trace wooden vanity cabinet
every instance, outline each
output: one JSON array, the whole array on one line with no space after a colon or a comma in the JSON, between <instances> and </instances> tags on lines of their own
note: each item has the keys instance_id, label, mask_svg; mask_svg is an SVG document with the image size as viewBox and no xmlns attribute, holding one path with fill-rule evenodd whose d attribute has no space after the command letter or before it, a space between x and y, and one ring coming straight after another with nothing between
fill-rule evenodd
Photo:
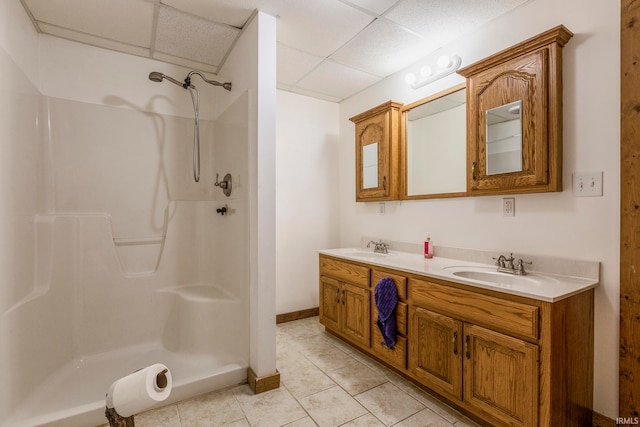
<instances>
[{"instance_id":1,"label":"wooden vanity cabinet","mask_svg":"<svg viewBox=\"0 0 640 427\"><path fill-rule=\"evenodd\" d=\"M562 25L461 69L457 72L467 78L467 191L471 195L562 191L562 48L574 35ZM493 121L508 120L520 115L520 128L508 137L501 133L497 139L488 136L490 110L495 112ZM495 166L488 167L490 156ZM521 105L507 108L520 100ZM515 143L518 136L519 131L521 142ZM501 106L506 108L502 111L498 111Z\"/></svg>"},{"instance_id":2,"label":"wooden vanity cabinet","mask_svg":"<svg viewBox=\"0 0 640 427\"><path fill-rule=\"evenodd\" d=\"M467 407L508 425L537 426L538 378L538 348L537 344L539 307L436 283L430 281L413 279L410 283L412 305L409 368L412 374L430 388L443 395L463 402ZM501 331L530 338L535 344L503 333ZM482 324L492 328L482 327L477 324Z\"/></svg>"},{"instance_id":3,"label":"wooden vanity cabinet","mask_svg":"<svg viewBox=\"0 0 640 427\"><path fill-rule=\"evenodd\" d=\"M328 330L443 398L447 402L493 426L551 427L591 425L593 396L593 342L594 290L590 289L552 303L508 294L367 264L348 261L320 255L320 321ZM398 341L393 351L384 346L376 324L377 314L373 297L375 286L383 277L392 278L398 290L399 302L397 307ZM357 303L342 302L342 291L348 292L358 290ZM363 316L359 321L353 317Z\"/></svg>"},{"instance_id":4,"label":"wooden vanity cabinet","mask_svg":"<svg viewBox=\"0 0 640 427\"><path fill-rule=\"evenodd\" d=\"M371 293L369 287L370 268L364 266L321 256L320 261L320 305L319 310L320 322L326 327L363 347L370 347L370 309Z\"/></svg>"},{"instance_id":5,"label":"wooden vanity cabinet","mask_svg":"<svg viewBox=\"0 0 640 427\"><path fill-rule=\"evenodd\" d=\"M355 124L356 172L356 201L376 201L395 200L399 199L400 179L400 126L401 114L400 110L403 104L391 100L349 119Z\"/></svg>"}]
</instances>

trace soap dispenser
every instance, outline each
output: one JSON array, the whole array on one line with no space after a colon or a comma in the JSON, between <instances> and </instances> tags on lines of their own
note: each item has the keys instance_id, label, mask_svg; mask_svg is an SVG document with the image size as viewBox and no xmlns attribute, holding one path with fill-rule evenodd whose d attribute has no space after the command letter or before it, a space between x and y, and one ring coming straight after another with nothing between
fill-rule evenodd
<instances>
[{"instance_id":1,"label":"soap dispenser","mask_svg":"<svg viewBox=\"0 0 640 427\"><path fill-rule=\"evenodd\" d=\"M431 240L430 233L427 233L427 235L424 241L424 258L432 258L434 254L434 250L432 241Z\"/></svg>"}]
</instances>

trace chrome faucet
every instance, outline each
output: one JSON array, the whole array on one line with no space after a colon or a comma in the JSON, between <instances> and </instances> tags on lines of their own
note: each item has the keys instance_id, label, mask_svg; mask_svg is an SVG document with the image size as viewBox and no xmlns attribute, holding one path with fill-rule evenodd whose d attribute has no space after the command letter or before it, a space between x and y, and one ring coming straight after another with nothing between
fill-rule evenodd
<instances>
[{"instance_id":1,"label":"chrome faucet","mask_svg":"<svg viewBox=\"0 0 640 427\"><path fill-rule=\"evenodd\" d=\"M380 253L387 254L389 245L379 240L378 242L372 241L371 241L367 244L367 248L369 248L371 244L374 244L374 252L376 253Z\"/></svg>"},{"instance_id":2,"label":"chrome faucet","mask_svg":"<svg viewBox=\"0 0 640 427\"><path fill-rule=\"evenodd\" d=\"M526 275L524 264L532 265L532 262L526 262L521 259L515 260L511 252L509 258L500 254L498 258L491 258L496 260L495 264L498 268L497 267L497 271L511 274L520 275ZM514 267L514 261L516 262Z\"/></svg>"}]
</instances>

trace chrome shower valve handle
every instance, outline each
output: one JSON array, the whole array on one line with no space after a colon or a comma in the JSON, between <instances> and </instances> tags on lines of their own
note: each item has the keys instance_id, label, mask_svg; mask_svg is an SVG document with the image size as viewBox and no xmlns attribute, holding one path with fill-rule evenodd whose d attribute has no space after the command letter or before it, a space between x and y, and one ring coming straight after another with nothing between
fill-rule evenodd
<instances>
[{"instance_id":1,"label":"chrome shower valve handle","mask_svg":"<svg viewBox=\"0 0 640 427\"><path fill-rule=\"evenodd\" d=\"M216 180L214 184L216 187L220 187L223 191L224 195L228 197L231 195L232 187L232 177L230 173L227 173L224 177L222 181L219 181L219 175L220 174L216 173Z\"/></svg>"}]
</instances>

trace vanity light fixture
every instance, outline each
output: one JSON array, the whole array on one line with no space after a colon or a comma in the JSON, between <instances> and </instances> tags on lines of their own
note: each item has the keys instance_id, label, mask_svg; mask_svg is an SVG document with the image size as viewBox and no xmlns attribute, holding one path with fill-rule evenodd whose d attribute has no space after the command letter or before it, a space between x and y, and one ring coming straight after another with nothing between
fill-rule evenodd
<instances>
[{"instance_id":1,"label":"vanity light fixture","mask_svg":"<svg viewBox=\"0 0 640 427\"><path fill-rule=\"evenodd\" d=\"M405 77L405 82L410 85L413 89L417 89L455 72L461 66L461 58L457 55L451 57L444 55L438 58L435 64L423 66L420 70L420 79L413 73L408 73Z\"/></svg>"}]
</instances>

